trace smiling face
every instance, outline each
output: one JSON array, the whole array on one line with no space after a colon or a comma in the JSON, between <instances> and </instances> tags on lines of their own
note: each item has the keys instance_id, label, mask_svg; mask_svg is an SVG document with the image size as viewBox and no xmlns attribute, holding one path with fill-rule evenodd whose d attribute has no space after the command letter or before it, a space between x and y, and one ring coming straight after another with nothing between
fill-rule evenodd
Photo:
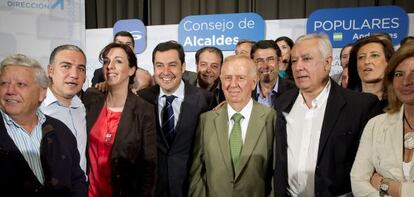
<instances>
[{"instance_id":1,"label":"smiling face","mask_svg":"<svg viewBox=\"0 0 414 197\"><path fill-rule=\"evenodd\" d=\"M301 91L310 93L317 92L321 91L325 86L329 78L328 76L329 74L332 58L331 56L324 58L318 48L318 40L314 38L305 40L295 43L291 53L292 55L292 70L294 78L296 85Z\"/></svg>"},{"instance_id":2,"label":"smiling face","mask_svg":"<svg viewBox=\"0 0 414 197\"><path fill-rule=\"evenodd\" d=\"M172 94L179 87L183 74L185 70L185 64L180 61L179 55L177 51L173 49L165 51L159 51L155 52L154 57L154 75L156 83L161 87L164 92L168 94Z\"/></svg>"},{"instance_id":3,"label":"smiling face","mask_svg":"<svg viewBox=\"0 0 414 197\"><path fill-rule=\"evenodd\" d=\"M128 87L130 75L131 77L135 72L135 67L130 67L129 65L128 56L124 49L116 47L109 50L108 54L103 58L103 63L104 63L103 67L104 75L106 81L109 88L119 87L124 88L124 87Z\"/></svg>"},{"instance_id":4,"label":"smiling face","mask_svg":"<svg viewBox=\"0 0 414 197\"><path fill-rule=\"evenodd\" d=\"M360 48L357 54L357 63L358 73L363 83L377 83L382 81L384 77L384 73L387 66L387 63L382 45L378 43L368 43Z\"/></svg>"},{"instance_id":5,"label":"smiling face","mask_svg":"<svg viewBox=\"0 0 414 197\"><path fill-rule=\"evenodd\" d=\"M277 77L278 79L279 63L280 63L275 50L272 48L262 49L258 48L254 53L253 55L253 59L256 64L260 81L264 83L276 83Z\"/></svg>"},{"instance_id":6,"label":"smiling face","mask_svg":"<svg viewBox=\"0 0 414 197\"><path fill-rule=\"evenodd\" d=\"M48 74L51 79L51 83L50 88L56 98L61 102L65 104L70 103L71 99L81 90L86 78L86 61L82 53L77 51L71 50L63 50L57 53L52 64L48 66Z\"/></svg>"},{"instance_id":7,"label":"smiling face","mask_svg":"<svg viewBox=\"0 0 414 197\"><path fill-rule=\"evenodd\" d=\"M210 87L211 86L217 81L220 75L221 63L221 57L217 54L206 50L200 54L199 59L197 66L197 70L198 78L204 84Z\"/></svg>"},{"instance_id":8,"label":"smiling face","mask_svg":"<svg viewBox=\"0 0 414 197\"><path fill-rule=\"evenodd\" d=\"M395 90L395 92L398 98L402 103L414 106L414 57L409 57L403 61L395 68L393 82L393 86Z\"/></svg>"},{"instance_id":9,"label":"smiling face","mask_svg":"<svg viewBox=\"0 0 414 197\"><path fill-rule=\"evenodd\" d=\"M46 89L41 88L35 80L32 68L23 66L13 65L9 65L4 68L1 73L0 78L0 100L1 106L5 113L9 115L14 120L20 119L26 117L31 117L35 115L38 107L45 97L46 93Z\"/></svg>"},{"instance_id":10,"label":"smiling face","mask_svg":"<svg viewBox=\"0 0 414 197\"><path fill-rule=\"evenodd\" d=\"M341 55L340 53L340 58L341 66L344 67L346 65L348 65L349 61L350 52L352 48L352 46L348 46L343 49Z\"/></svg>"},{"instance_id":11,"label":"smiling face","mask_svg":"<svg viewBox=\"0 0 414 197\"><path fill-rule=\"evenodd\" d=\"M237 58L237 57L225 62L222 67L220 79L221 79L222 87L226 100L235 110L242 109L249 101L251 97L251 93L254 89L256 85L257 80L256 76L254 62L247 58Z\"/></svg>"}]
</instances>

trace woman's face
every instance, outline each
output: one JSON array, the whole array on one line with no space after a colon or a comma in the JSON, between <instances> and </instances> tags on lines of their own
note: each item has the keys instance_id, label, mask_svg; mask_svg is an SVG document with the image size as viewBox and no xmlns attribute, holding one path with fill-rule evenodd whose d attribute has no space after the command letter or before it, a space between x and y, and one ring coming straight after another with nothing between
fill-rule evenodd
<instances>
[{"instance_id":1,"label":"woman's face","mask_svg":"<svg viewBox=\"0 0 414 197\"><path fill-rule=\"evenodd\" d=\"M384 77L384 73L387 66L387 63L382 45L378 43L368 43L361 47L357 53L357 61L358 73L360 77L362 82L367 83L374 83L381 82Z\"/></svg>"},{"instance_id":2,"label":"woman's face","mask_svg":"<svg viewBox=\"0 0 414 197\"><path fill-rule=\"evenodd\" d=\"M133 75L135 71L135 68L130 68L129 65L127 53L121 48L112 48L108 53L104 59L104 66L103 64L104 75L108 86L116 86L120 84L126 84L127 87L129 82L129 77Z\"/></svg>"},{"instance_id":3,"label":"woman's face","mask_svg":"<svg viewBox=\"0 0 414 197\"><path fill-rule=\"evenodd\" d=\"M414 105L414 57L411 57L407 58L403 61L395 68L393 82L393 87L395 91L398 98L402 103L410 105Z\"/></svg>"},{"instance_id":4,"label":"woman's face","mask_svg":"<svg viewBox=\"0 0 414 197\"><path fill-rule=\"evenodd\" d=\"M283 40L279 41L278 40L277 44L281 51L282 55L282 63L288 63L290 59L290 55L291 49L289 45Z\"/></svg>"}]
</instances>

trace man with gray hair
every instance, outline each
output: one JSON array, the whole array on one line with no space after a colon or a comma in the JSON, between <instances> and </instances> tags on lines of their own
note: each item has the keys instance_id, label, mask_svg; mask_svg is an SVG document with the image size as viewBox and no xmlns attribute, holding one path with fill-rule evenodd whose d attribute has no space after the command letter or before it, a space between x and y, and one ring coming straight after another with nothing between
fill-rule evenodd
<instances>
[{"instance_id":1,"label":"man with gray hair","mask_svg":"<svg viewBox=\"0 0 414 197\"><path fill-rule=\"evenodd\" d=\"M76 140L73 136L70 131L62 122L51 117L43 114L38 108L40 104L45 98L49 80L44 70L37 61L21 54L17 54L5 58L0 64L0 162L0 189L3 194L17 196L87 196L87 189L85 177L79 165L79 154L77 150Z\"/></svg>"},{"instance_id":2,"label":"man with gray hair","mask_svg":"<svg viewBox=\"0 0 414 197\"><path fill-rule=\"evenodd\" d=\"M279 97L274 106L278 113L275 133L276 137L276 156L274 180L274 187L275 196L351 196L350 172L359 143L359 139L366 123L372 116L371 112L379 100L373 95L356 92L344 89L334 82L329 76L332 60L332 47L328 38L321 34L311 34L299 37L292 50L291 55L293 76L297 89L289 90Z\"/></svg>"},{"instance_id":3,"label":"man with gray hair","mask_svg":"<svg viewBox=\"0 0 414 197\"><path fill-rule=\"evenodd\" d=\"M86 57L83 51L78 47L74 45L62 45L55 48L51 53L48 68L48 73L50 80L50 84L45 99L40 108L42 112L63 122L71 130L77 141L77 145L80 156L80 165L83 171L86 172L86 153L85 155L87 141L86 124L86 113L85 108L81 100L77 95L81 91L86 78Z\"/></svg>"}]
</instances>

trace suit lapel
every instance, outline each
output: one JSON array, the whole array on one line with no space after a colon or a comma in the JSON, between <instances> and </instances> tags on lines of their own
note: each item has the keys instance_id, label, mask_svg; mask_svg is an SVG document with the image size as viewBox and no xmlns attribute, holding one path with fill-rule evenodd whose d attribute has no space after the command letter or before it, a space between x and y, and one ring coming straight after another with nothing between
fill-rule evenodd
<instances>
[{"instance_id":1,"label":"suit lapel","mask_svg":"<svg viewBox=\"0 0 414 197\"><path fill-rule=\"evenodd\" d=\"M185 84L184 87L184 98L182 103L181 104L180 111L178 119L177 124L175 127L176 136L175 139L178 139L183 133L188 132L183 130L185 129L181 129L181 124L185 124L184 120L188 120L187 116L190 115L195 115L191 113L193 112L192 111L197 104L198 99L199 95L195 92L191 90L189 85ZM173 145L178 142L176 141L178 140L174 140Z\"/></svg>"},{"instance_id":2,"label":"suit lapel","mask_svg":"<svg viewBox=\"0 0 414 197\"><path fill-rule=\"evenodd\" d=\"M217 139L219 143L219 148L223 158L223 160L229 172L232 172L233 170L230 158L229 147L228 126L228 122L227 105L225 105L217 112L217 116L214 121L215 129L216 134L217 132Z\"/></svg>"},{"instance_id":3,"label":"suit lapel","mask_svg":"<svg viewBox=\"0 0 414 197\"><path fill-rule=\"evenodd\" d=\"M342 95L338 92L339 86L332 79L331 82L331 87L326 106L321 132L319 145L318 152L318 163L322 154L325 146L333 130L342 109L346 103L346 102Z\"/></svg>"},{"instance_id":4,"label":"suit lapel","mask_svg":"<svg viewBox=\"0 0 414 197\"><path fill-rule=\"evenodd\" d=\"M263 128L265 125L264 115L263 111L258 107L260 107L258 103L254 101L252 110L246 133L245 141L243 145L243 146L239 163L235 171L235 178L236 180L249 160L254 149L257 143L259 138L263 132Z\"/></svg>"},{"instance_id":5,"label":"suit lapel","mask_svg":"<svg viewBox=\"0 0 414 197\"><path fill-rule=\"evenodd\" d=\"M127 139L128 135L130 132L131 122L132 122L136 121L134 119L136 111L136 101L134 97L136 96L130 91L128 91L128 94L125 103L118 126L116 135L115 136L112 152L120 152L115 150L118 146L118 144L122 144L121 140Z\"/></svg>"}]
</instances>

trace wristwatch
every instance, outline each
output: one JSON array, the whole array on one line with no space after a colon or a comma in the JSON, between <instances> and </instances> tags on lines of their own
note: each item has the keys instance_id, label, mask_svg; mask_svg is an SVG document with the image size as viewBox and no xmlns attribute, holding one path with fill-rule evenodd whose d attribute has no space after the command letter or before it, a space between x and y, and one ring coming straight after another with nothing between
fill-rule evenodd
<instances>
[{"instance_id":1,"label":"wristwatch","mask_svg":"<svg viewBox=\"0 0 414 197\"><path fill-rule=\"evenodd\" d=\"M392 179L387 178L383 178L381 181L379 191L379 195L382 197L386 196L384 195L389 195L388 192L389 188L389 184L391 180Z\"/></svg>"}]
</instances>

